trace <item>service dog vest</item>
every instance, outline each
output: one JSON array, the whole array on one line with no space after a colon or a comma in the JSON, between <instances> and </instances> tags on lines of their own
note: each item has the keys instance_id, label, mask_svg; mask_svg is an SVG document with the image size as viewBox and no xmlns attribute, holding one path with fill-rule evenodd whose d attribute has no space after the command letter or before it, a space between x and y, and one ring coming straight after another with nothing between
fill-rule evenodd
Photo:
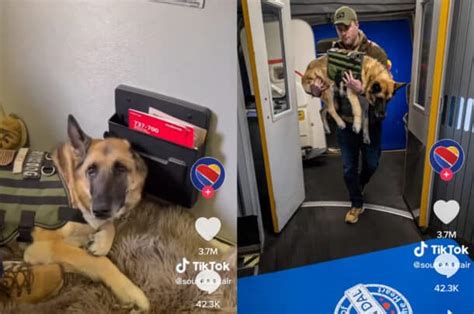
<instances>
[{"instance_id":1,"label":"service dog vest","mask_svg":"<svg viewBox=\"0 0 474 314\"><path fill-rule=\"evenodd\" d=\"M14 239L20 242L32 242L31 233L34 226L50 229L56 229L62 227L69 221L85 222L82 217L80 210L71 208L67 187L58 173L48 153L37 151L30 151L27 155L20 173L13 173L13 165L0 167L0 245L4 245Z\"/></svg>"},{"instance_id":2,"label":"service dog vest","mask_svg":"<svg viewBox=\"0 0 474 314\"><path fill-rule=\"evenodd\" d=\"M353 77L356 79L361 80L361 75L362 63L365 53L356 51L352 51L341 49L336 48L332 48L327 51L328 61L327 71L328 77L338 85L341 82L345 72L352 71Z\"/></svg>"}]
</instances>

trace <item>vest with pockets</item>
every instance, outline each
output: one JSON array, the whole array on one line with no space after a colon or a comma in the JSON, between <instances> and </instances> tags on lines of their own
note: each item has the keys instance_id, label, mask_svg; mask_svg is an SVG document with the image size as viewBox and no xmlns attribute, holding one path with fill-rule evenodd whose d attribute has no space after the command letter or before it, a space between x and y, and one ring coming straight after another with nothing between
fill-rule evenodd
<instances>
[{"instance_id":1,"label":"vest with pockets","mask_svg":"<svg viewBox=\"0 0 474 314\"><path fill-rule=\"evenodd\" d=\"M345 72L352 71L354 78L360 80L361 76L362 63L365 53L356 51L352 51L341 49L336 48L332 48L327 51L328 61L327 73L329 78L334 81L337 85L341 82Z\"/></svg>"},{"instance_id":2,"label":"vest with pockets","mask_svg":"<svg viewBox=\"0 0 474 314\"><path fill-rule=\"evenodd\" d=\"M15 239L20 242L32 242L31 232L34 226L50 229L57 229L63 226L69 221L85 222L82 217L80 210L71 208L67 187L58 173L48 153L34 151L30 151L23 164L22 173L13 173L13 164L6 166L0 166L0 245L4 245Z\"/></svg>"},{"instance_id":3,"label":"vest with pockets","mask_svg":"<svg viewBox=\"0 0 474 314\"><path fill-rule=\"evenodd\" d=\"M375 42L368 40L367 36L359 29L360 42L354 51L360 52L377 60L383 65L387 68L387 56L384 50L378 45ZM338 96L339 107L338 112L345 121L352 123L353 114L349 100L345 97ZM334 44L331 46L336 49L346 50L342 42L339 40L332 43ZM369 106L369 115L372 111L372 108L373 107ZM372 124L373 120L369 119L369 123ZM340 82L336 82L339 86Z\"/></svg>"}]
</instances>

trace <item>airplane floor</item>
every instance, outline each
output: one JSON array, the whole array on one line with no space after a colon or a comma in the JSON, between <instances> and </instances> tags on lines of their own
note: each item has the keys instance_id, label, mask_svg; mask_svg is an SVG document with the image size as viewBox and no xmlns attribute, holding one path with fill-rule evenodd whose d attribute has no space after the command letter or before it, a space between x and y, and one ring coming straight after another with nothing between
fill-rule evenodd
<instances>
[{"instance_id":1,"label":"airplane floor","mask_svg":"<svg viewBox=\"0 0 474 314\"><path fill-rule=\"evenodd\" d=\"M345 185L343 177L342 160L340 155L328 155L311 160L304 163L304 171L305 189L306 197L305 202L310 201L349 201L349 197ZM374 204L387 206L403 210L408 210L402 196L405 151L394 151L392 152L383 152L380 160L379 167L366 188L365 193L365 202Z\"/></svg>"},{"instance_id":2,"label":"airplane floor","mask_svg":"<svg viewBox=\"0 0 474 314\"><path fill-rule=\"evenodd\" d=\"M352 225L344 223L344 218L347 208L329 207L306 207L298 209L296 213L288 223L280 234L266 233L266 243L264 251L260 256L259 273L265 273L351 256L389 248L420 241L422 238L413 220L386 213L370 210L366 210L357 223Z\"/></svg>"},{"instance_id":3,"label":"airplane floor","mask_svg":"<svg viewBox=\"0 0 474 314\"><path fill-rule=\"evenodd\" d=\"M351 225L344 223L344 217L348 209L347 207L300 207L279 235L267 231L265 249L260 258L259 273L264 273L366 253L420 241L422 238L414 222L410 219L368 209L361 217L358 223ZM304 169L306 196L305 204L313 201L349 201L342 173L342 165L341 156L328 156L305 162ZM388 206L401 210L408 211L402 197L402 177L405 151L383 152L379 168L366 188L365 197L366 203Z\"/></svg>"},{"instance_id":4,"label":"airplane floor","mask_svg":"<svg viewBox=\"0 0 474 314\"><path fill-rule=\"evenodd\" d=\"M340 156L327 156L319 159L306 162L304 169L306 193L305 205L299 208L279 235L267 231L265 249L260 258L259 273L264 273L371 252L416 242L423 239L412 219L368 209L361 217L358 223L351 225L345 223L344 218L348 208L341 206L325 206L311 207L311 201L349 201L342 175L342 162ZM366 203L388 206L404 211L408 211L402 197L402 180L404 156L404 151L398 152L383 152L379 168L366 189Z\"/></svg>"}]
</instances>

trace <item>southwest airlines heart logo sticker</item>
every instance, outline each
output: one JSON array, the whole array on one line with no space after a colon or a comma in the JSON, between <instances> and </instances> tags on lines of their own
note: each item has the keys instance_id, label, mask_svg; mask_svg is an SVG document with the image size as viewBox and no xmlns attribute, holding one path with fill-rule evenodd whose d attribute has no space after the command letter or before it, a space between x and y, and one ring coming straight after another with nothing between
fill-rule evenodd
<instances>
[{"instance_id":1,"label":"southwest airlines heart logo sticker","mask_svg":"<svg viewBox=\"0 0 474 314\"><path fill-rule=\"evenodd\" d=\"M434 158L437 164L443 168L451 168L456 164L459 159L459 151L455 146L451 146L447 147L439 146L441 147L437 147L434 151Z\"/></svg>"},{"instance_id":2,"label":"southwest airlines heart logo sticker","mask_svg":"<svg viewBox=\"0 0 474 314\"><path fill-rule=\"evenodd\" d=\"M221 187L224 181L225 177L225 171L222 163L218 160L212 157L204 157L197 160L192 167L191 172L191 181L194 187L200 191L205 198L209 198L213 197L216 190Z\"/></svg>"},{"instance_id":3,"label":"southwest airlines heart logo sticker","mask_svg":"<svg viewBox=\"0 0 474 314\"><path fill-rule=\"evenodd\" d=\"M197 178L201 184L206 185L212 185L216 183L220 177L221 171L219 166L215 164L207 165L201 164L196 167L196 174Z\"/></svg>"},{"instance_id":4,"label":"southwest airlines heart logo sticker","mask_svg":"<svg viewBox=\"0 0 474 314\"><path fill-rule=\"evenodd\" d=\"M438 173L443 181L450 181L453 177L455 173L459 171L462 166L464 162L464 152L460 144L453 140L449 139L442 139L435 143L431 149L430 154L430 162L432 167L434 171Z\"/></svg>"}]
</instances>

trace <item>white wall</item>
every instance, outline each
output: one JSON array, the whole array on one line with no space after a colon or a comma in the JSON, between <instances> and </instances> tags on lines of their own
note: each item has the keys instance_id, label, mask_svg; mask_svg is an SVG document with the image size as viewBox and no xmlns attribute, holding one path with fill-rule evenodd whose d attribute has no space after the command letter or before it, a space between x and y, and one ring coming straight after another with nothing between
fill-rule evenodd
<instances>
[{"instance_id":1,"label":"white wall","mask_svg":"<svg viewBox=\"0 0 474 314\"><path fill-rule=\"evenodd\" d=\"M114 88L121 83L160 93L202 105L211 109L214 113L208 153L224 162L227 172L227 180L212 201L201 200L193 211L197 215L221 217L224 227L220 235L232 241L236 241L236 120L235 116L237 76L236 69L236 0L207 0L203 10L141 0L120 1L114 0L64 1L54 0L35 1L30 0L2 0L0 8L6 14L1 22L4 67L0 74L0 83L4 80L0 98L9 112L13 111L24 118L29 128L33 147L52 148L57 142L65 139L66 121L67 114L74 114L86 132L99 138L107 128L107 120L114 111Z\"/></svg>"}]
</instances>

